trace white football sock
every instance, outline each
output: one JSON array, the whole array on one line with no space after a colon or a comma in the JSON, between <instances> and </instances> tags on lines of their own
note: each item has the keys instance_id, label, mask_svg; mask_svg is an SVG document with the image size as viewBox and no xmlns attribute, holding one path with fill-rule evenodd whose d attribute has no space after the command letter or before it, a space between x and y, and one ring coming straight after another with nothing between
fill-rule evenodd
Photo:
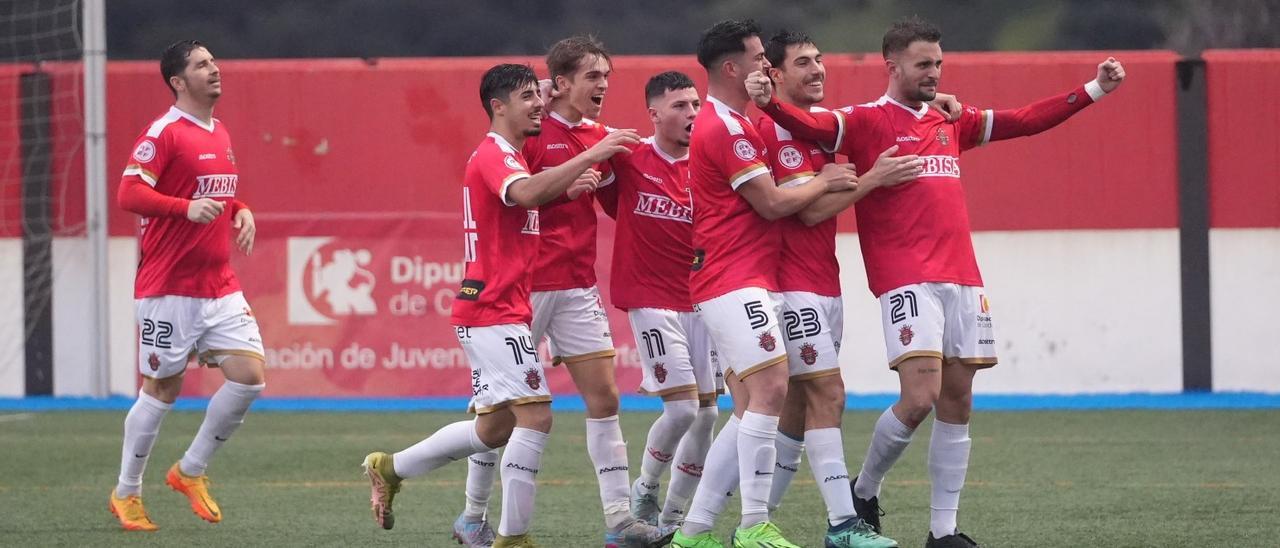
<instances>
[{"instance_id":1,"label":"white football sock","mask_svg":"<svg viewBox=\"0 0 1280 548\"><path fill-rule=\"evenodd\" d=\"M521 535L527 533L533 514L536 490L536 478L540 465L543 450L549 434L530 429L515 427L503 452L501 463L502 499L502 512L497 533L504 536Z\"/></svg>"},{"instance_id":2,"label":"white football sock","mask_svg":"<svg viewBox=\"0 0 1280 548\"><path fill-rule=\"evenodd\" d=\"M475 453L468 457L468 471L465 490L466 503L463 514L464 519L471 522L481 521L485 516L493 488L494 480L496 476L499 453L496 449Z\"/></svg>"},{"instance_id":3,"label":"white football sock","mask_svg":"<svg viewBox=\"0 0 1280 548\"><path fill-rule=\"evenodd\" d=\"M770 512L775 511L780 505L782 499L798 469L801 461L801 456L805 448L805 441L793 438L779 431L775 441L776 458L775 469L768 501L768 508Z\"/></svg>"},{"instance_id":4,"label":"white football sock","mask_svg":"<svg viewBox=\"0 0 1280 548\"><path fill-rule=\"evenodd\" d=\"M637 484L644 493L656 494L659 488L661 477L671 465L679 443L696 418L699 407L698 400L671 400L663 403L664 412L654 423L649 431L643 456L641 470Z\"/></svg>"},{"instance_id":5,"label":"white football sock","mask_svg":"<svg viewBox=\"0 0 1280 548\"><path fill-rule=\"evenodd\" d=\"M737 443L740 419L732 415L715 438L707 452L702 480L698 485L690 508L682 530L686 535L693 536L711 530L717 517L723 512L728 499L739 486Z\"/></svg>"},{"instance_id":6,"label":"white football sock","mask_svg":"<svg viewBox=\"0 0 1280 548\"><path fill-rule=\"evenodd\" d=\"M970 453L971 443L968 424L949 424L935 419L932 432L928 457L928 464L931 483L930 505L931 509L931 531L936 538L954 534L957 526L957 514L961 490L964 485Z\"/></svg>"},{"instance_id":7,"label":"white football sock","mask_svg":"<svg viewBox=\"0 0 1280 548\"><path fill-rule=\"evenodd\" d=\"M741 529L746 529L769 519L768 510L768 500L776 462L775 442L779 417L745 411L740 423L737 444L739 458L740 490L742 509Z\"/></svg>"},{"instance_id":8,"label":"white football sock","mask_svg":"<svg viewBox=\"0 0 1280 548\"><path fill-rule=\"evenodd\" d=\"M660 523L665 524L683 521L690 501L702 477L709 448L712 442L715 423L718 417L718 407L699 407L695 420L681 440L677 448L670 482L660 518Z\"/></svg>"},{"instance_id":9,"label":"white football sock","mask_svg":"<svg viewBox=\"0 0 1280 548\"><path fill-rule=\"evenodd\" d=\"M586 418L586 436L588 453L598 480L601 500L607 527L612 530L630 520L630 483L627 452L617 414L610 417L599 419Z\"/></svg>"},{"instance_id":10,"label":"white football sock","mask_svg":"<svg viewBox=\"0 0 1280 548\"><path fill-rule=\"evenodd\" d=\"M805 446L810 459L810 466L828 511L828 520L830 525L837 525L855 516L852 493L848 486L849 479L844 454L841 431L838 427L809 430L805 434Z\"/></svg>"},{"instance_id":11,"label":"white football sock","mask_svg":"<svg viewBox=\"0 0 1280 548\"><path fill-rule=\"evenodd\" d=\"M209 401L204 419L195 437L180 462L179 466L182 473L188 476L197 476L204 475L209 461L215 453L243 423L249 407L264 389L266 384L248 385L226 380Z\"/></svg>"},{"instance_id":12,"label":"white football sock","mask_svg":"<svg viewBox=\"0 0 1280 548\"><path fill-rule=\"evenodd\" d=\"M910 442L914 429L903 424L889 408L884 411L877 421L867 453L854 488L854 495L861 499L868 500L879 495L884 477L903 453Z\"/></svg>"},{"instance_id":13,"label":"white football sock","mask_svg":"<svg viewBox=\"0 0 1280 548\"><path fill-rule=\"evenodd\" d=\"M121 460L121 468L116 489L116 497L122 497L133 495L140 495L142 479L145 468L163 419L172 406L146 394L140 390L138 397L125 418Z\"/></svg>"},{"instance_id":14,"label":"white football sock","mask_svg":"<svg viewBox=\"0 0 1280 548\"><path fill-rule=\"evenodd\" d=\"M449 424L441 428L427 438L403 450L392 455L393 472L399 477L406 479L423 475L451 462L462 459L473 454L493 450L480 440L475 430L475 420L468 420Z\"/></svg>"}]
</instances>

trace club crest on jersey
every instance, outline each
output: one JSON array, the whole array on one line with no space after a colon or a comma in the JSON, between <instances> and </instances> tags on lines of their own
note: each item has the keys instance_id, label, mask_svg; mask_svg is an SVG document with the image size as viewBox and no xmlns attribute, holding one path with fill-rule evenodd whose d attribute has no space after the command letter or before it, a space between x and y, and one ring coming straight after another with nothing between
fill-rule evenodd
<instances>
[{"instance_id":1,"label":"club crest on jersey","mask_svg":"<svg viewBox=\"0 0 1280 548\"><path fill-rule=\"evenodd\" d=\"M152 371L158 371L161 364L159 357L156 353L152 352L148 358L148 364Z\"/></svg>"},{"instance_id":2,"label":"club crest on jersey","mask_svg":"<svg viewBox=\"0 0 1280 548\"><path fill-rule=\"evenodd\" d=\"M155 158L156 150L155 145L150 141L143 141L136 147L132 157L140 163L145 163L150 161Z\"/></svg>"},{"instance_id":3,"label":"club crest on jersey","mask_svg":"<svg viewBox=\"0 0 1280 548\"><path fill-rule=\"evenodd\" d=\"M536 390L540 388L542 381L541 377L537 368L530 368L525 371L525 382L531 389Z\"/></svg>"},{"instance_id":4,"label":"club crest on jersey","mask_svg":"<svg viewBox=\"0 0 1280 548\"><path fill-rule=\"evenodd\" d=\"M236 163L235 156L233 152L231 147L228 147L226 151L226 156L228 161L234 165Z\"/></svg>"},{"instance_id":5,"label":"club crest on jersey","mask_svg":"<svg viewBox=\"0 0 1280 548\"><path fill-rule=\"evenodd\" d=\"M740 159L744 161L750 161L756 158L757 152L754 146L746 139L738 139L733 145L735 155Z\"/></svg>"},{"instance_id":6,"label":"club crest on jersey","mask_svg":"<svg viewBox=\"0 0 1280 548\"><path fill-rule=\"evenodd\" d=\"M758 346L768 352L773 351L776 347L776 340L770 332L766 331L759 335Z\"/></svg>"},{"instance_id":7,"label":"club crest on jersey","mask_svg":"<svg viewBox=\"0 0 1280 548\"><path fill-rule=\"evenodd\" d=\"M654 364L654 376L659 384L665 383L667 376L667 372L665 368L664 363L660 362Z\"/></svg>"},{"instance_id":8,"label":"club crest on jersey","mask_svg":"<svg viewBox=\"0 0 1280 548\"><path fill-rule=\"evenodd\" d=\"M899 329L899 335L898 339L903 346L909 346L915 336L911 325L905 325Z\"/></svg>"},{"instance_id":9,"label":"club crest on jersey","mask_svg":"<svg viewBox=\"0 0 1280 548\"><path fill-rule=\"evenodd\" d=\"M798 149L790 145L788 145L781 148L778 152L778 159L780 164L784 167L791 169L797 168L803 163L804 155Z\"/></svg>"},{"instance_id":10,"label":"club crest on jersey","mask_svg":"<svg viewBox=\"0 0 1280 548\"><path fill-rule=\"evenodd\" d=\"M949 145L949 138L947 134L944 129L940 127L937 131L937 141L944 146Z\"/></svg>"},{"instance_id":11,"label":"club crest on jersey","mask_svg":"<svg viewBox=\"0 0 1280 548\"><path fill-rule=\"evenodd\" d=\"M513 156L508 155L504 157L504 163L509 169L522 171L525 169L520 164Z\"/></svg>"},{"instance_id":12,"label":"club crest on jersey","mask_svg":"<svg viewBox=\"0 0 1280 548\"><path fill-rule=\"evenodd\" d=\"M814 365L818 356L818 353L815 347L812 343L804 343L800 349L800 356L804 364L809 365Z\"/></svg>"}]
</instances>

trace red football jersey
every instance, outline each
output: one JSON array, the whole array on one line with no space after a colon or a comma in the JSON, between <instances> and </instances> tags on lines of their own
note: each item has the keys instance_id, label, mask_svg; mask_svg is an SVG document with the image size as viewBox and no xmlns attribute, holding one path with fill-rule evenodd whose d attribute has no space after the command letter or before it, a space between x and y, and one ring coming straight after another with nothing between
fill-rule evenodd
<instances>
[{"instance_id":1,"label":"red football jersey","mask_svg":"<svg viewBox=\"0 0 1280 548\"><path fill-rule=\"evenodd\" d=\"M840 296L839 264L836 256L835 243L837 228L834 216L812 227L808 226L795 214L777 221L783 243L777 279L779 291L801 291L834 297ZM765 115L757 120L757 128L769 152L768 156L775 181L781 187L793 187L808 183L828 163L835 162L835 155L822 149L816 142L798 138ZM818 107L812 107L813 112L826 111Z\"/></svg>"},{"instance_id":2,"label":"red football jersey","mask_svg":"<svg viewBox=\"0 0 1280 548\"><path fill-rule=\"evenodd\" d=\"M681 311L692 311L689 289L689 270L693 256L692 237L693 216L688 185L688 155L676 159L660 149L652 139L647 140L630 154L615 157L613 191L617 193L617 211L611 283L611 298L614 305L625 310L636 308L657 308Z\"/></svg>"},{"instance_id":3,"label":"red football jersey","mask_svg":"<svg viewBox=\"0 0 1280 548\"><path fill-rule=\"evenodd\" d=\"M983 284L972 246L969 219L960 170L960 152L989 141L990 112L968 109L954 125L926 104L915 110L884 95L876 102L837 110L844 119L844 130L836 145L839 152L848 155L860 175L869 170L881 152L894 145L899 145L898 155L918 155L924 161L923 174L916 180L893 187L877 189L863 197L855 206L860 243L871 292L877 296L898 287L925 282L942 282L973 286Z\"/></svg>"},{"instance_id":4,"label":"red football jersey","mask_svg":"<svg viewBox=\"0 0 1280 548\"><path fill-rule=\"evenodd\" d=\"M777 291L776 277L781 241L776 225L760 216L746 199L737 193L739 186L757 176L768 173L765 145L752 124L743 116L709 94L695 121L691 142L689 168L694 210L693 236L694 262L690 278L690 291L693 302L703 302L740 288L757 287L772 291Z\"/></svg>"},{"instance_id":5,"label":"red football jersey","mask_svg":"<svg viewBox=\"0 0 1280 548\"><path fill-rule=\"evenodd\" d=\"M491 132L479 145L469 160L464 175L463 212L465 277L452 308L452 325L473 327L510 324L530 324L532 319L530 297L532 265L537 251L540 215L538 209L521 208L507 197L511 183L530 177L528 167L519 151L501 136Z\"/></svg>"},{"instance_id":6,"label":"red football jersey","mask_svg":"<svg viewBox=\"0 0 1280 548\"><path fill-rule=\"evenodd\" d=\"M172 106L167 113L155 120L137 140L130 159L123 173L122 185L137 178L161 194L191 200L206 198L226 202L226 210L209 224L200 224L183 217L143 217L141 221L139 262L135 282L135 298L169 295L203 298L217 298L240 290L240 285L230 265L232 230L231 206L237 191L238 173L229 135L224 124L215 118L208 124Z\"/></svg>"},{"instance_id":7,"label":"red football jersey","mask_svg":"<svg viewBox=\"0 0 1280 548\"><path fill-rule=\"evenodd\" d=\"M597 280L594 268L596 258L597 220L591 193L586 193L572 201L563 195L540 207L543 222L538 250L534 265L533 291L545 291L591 287ZM610 132L606 126L585 118L575 125L552 111L543 121L540 135L528 138L523 146L523 153L533 174L561 165L596 144ZM594 167L602 172L601 187L609 185L612 179L612 170L607 162Z\"/></svg>"},{"instance_id":8,"label":"red football jersey","mask_svg":"<svg viewBox=\"0 0 1280 548\"><path fill-rule=\"evenodd\" d=\"M902 185L874 190L856 204L860 242L871 290L877 296L900 286L928 282L946 282L974 286L983 285L972 246L966 203L960 177L959 153L987 142L1032 135L1056 126L1105 95L1096 81L1017 109L996 111L965 108L956 123L948 123L941 114L924 105L915 109L884 96L875 102L817 115L774 101L764 109L782 125L809 138L834 139L837 151L849 156L861 175L871 168L879 154L896 143L899 155L918 155L925 161L923 176Z\"/></svg>"}]
</instances>

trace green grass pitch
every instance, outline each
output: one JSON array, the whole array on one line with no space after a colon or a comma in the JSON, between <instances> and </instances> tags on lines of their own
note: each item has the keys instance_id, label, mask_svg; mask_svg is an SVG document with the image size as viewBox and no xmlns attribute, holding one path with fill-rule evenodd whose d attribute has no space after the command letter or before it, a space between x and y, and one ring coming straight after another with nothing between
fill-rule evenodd
<instances>
[{"instance_id":1,"label":"green grass pitch","mask_svg":"<svg viewBox=\"0 0 1280 548\"><path fill-rule=\"evenodd\" d=\"M167 417L144 480L144 501L161 530L155 533L123 533L107 509L107 497L117 475L123 412L53 412L0 416L0 546L373 546L384 545L451 546L450 525L460 510L465 467L461 462L405 484L396 504L396 529L381 531L370 518L367 485L358 467L367 451L405 448L445 423L466 417L459 413L251 413L246 424L213 461L209 472L225 517L219 525L206 524L191 513L184 498L163 485L163 473L180 456L199 424L201 414L176 412ZM960 513L960 527L988 547L1239 547L1280 546L1280 411L1080 411L1072 412L981 412L974 414L972 460ZM543 462L533 534L543 547L601 547L603 531L598 494L585 449L583 415L560 412ZM929 435L927 422L884 485L885 532L905 546L922 546L927 533L929 488L925 460ZM776 520L790 539L804 546L821 546L825 511L807 466L797 476ZM859 412L846 414L844 433L851 473L857 472L876 414ZM652 413L623 414L634 476ZM735 498L716 530L726 539L737 519Z\"/></svg>"}]
</instances>

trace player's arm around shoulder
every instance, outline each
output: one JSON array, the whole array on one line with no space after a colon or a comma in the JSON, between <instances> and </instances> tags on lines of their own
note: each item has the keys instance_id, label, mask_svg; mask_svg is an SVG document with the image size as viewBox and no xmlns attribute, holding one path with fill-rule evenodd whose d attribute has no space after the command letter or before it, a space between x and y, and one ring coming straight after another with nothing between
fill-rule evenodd
<instances>
[{"instance_id":1,"label":"player's arm around shoulder","mask_svg":"<svg viewBox=\"0 0 1280 548\"><path fill-rule=\"evenodd\" d=\"M894 186L917 179L922 171L923 161L916 155L894 156L899 149L898 145L893 145L881 153L873 167L861 176L854 179L856 186L855 190L839 192L829 192L816 200L797 214L800 219L806 226L814 226L834 216L855 203L877 188ZM844 164L827 164L818 176L844 176L838 170L832 174L827 174L827 168ZM855 166L848 164L848 169L853 170Z\"/></svg>"},{"instance_id":2,"label":"player's arm around shoulder","mask_svg":"<svg viewBox=\"0 0 1280 548\"><path fill-rule=\"evenodd\" d=\"M810 183L786 188L778 187L769 172L758 175L741 184L737 191L751 204L753 209L762 217L768 220L775 220L795 214L829 192L853 191L857 186L857 177L851 164L833 164L825 165Z\"/></svg>"},{"instance_id":3,"label":"player's arm around shoulder","mask_svg":"<svg viewBox=\"0 0 1280 548\"><path fill-rule=\"evenodd\" d=\"M616 154L626 154L631 151L629 147L641 141L638 133L630 129L625 129L612 132L595 145L567 162L512 183L507 191L507 199L524 207L533 208L554 200L562 194L566 194L572 199L586 192L593 192L600 181L600 173L591 167L596 164L607 161Z\"/></svg>"}]
</instances>

